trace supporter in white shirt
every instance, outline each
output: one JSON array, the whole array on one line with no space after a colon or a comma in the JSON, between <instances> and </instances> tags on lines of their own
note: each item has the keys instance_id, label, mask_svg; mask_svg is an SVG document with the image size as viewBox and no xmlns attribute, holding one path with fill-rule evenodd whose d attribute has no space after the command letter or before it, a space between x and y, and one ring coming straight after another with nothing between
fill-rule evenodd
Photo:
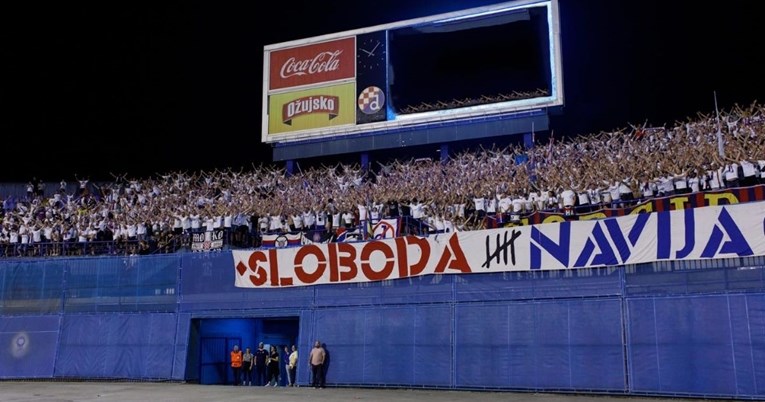
<instances>
[{"instance_id":1,"label":"supporter in white shirt","mask_svg":"<svg viewBox=\"0 0 765 402\"><path fill-rule=\"evenodd\" d=\"M201 219L199 214L194 213L189 215L190 224L190 228L192 232L196 233L201 231Z\"/></svg>"},{"instance_id":2,"label":"supporter in white shirt","mask_svg":"<svg viewBox=\"0 0 765 402\"><path fill-rule=\"evenodd\" d=\"M687 177L685 173L680 174L675 174L673 178L673 182L676 194L686 194L690 192L688 185Z\"/></svg>"},{"instance_id":3,"label":"supporter in white shirt","mask_svg":"<svg viewBox=\"0 0 765 402\"><path fill-rule=\"evenodd\" d=\"M741 180L741 186L746 187L751 186L757 184L758 179L757 175L758 169L755 165L747 160L741 160L740 163L742 169L743 177Z\"/></svg>"},{"instance_id":4,"label":"supporter in white shirt","mask_svg":"<svg viewBox=\"0 0 765 402\"><path fill-rule=\"evenodd\" d=\"M276 214L272 214L269 219L269 232L278 232L281 230L282 226L282 219L281 215Z\"/></svg>"},{"instance_id":5,"label":"supporter in white shirt","mask_svg":"<svg viewBox=\"0 0 765 402\"><path fill-rule=\"evenodd\" d=\"M589 192L590 203L593 209L601 207L602 201L601 195L602 191L600 188L591 188L590 187Z\"/></svg>"},{"instance_id":6,"label":"supporter in white shirt","mask_svg":"<svg viewBox=\"0 0 765 402\"><path fill-rule=\"evenodd\" d=\"M326 212L324 211L318 211L315 216L316 216L316 220L315 227L318 230L323 230L327 228L327 219L328 217Z\"/></svg>"},{"instance_id":7,"label":"supporter in white shirt","mask_svg":"<svg viewBox=\"0 0 765 402\"><path fill-rule=\"evenodd\" d=\"M317 218L315 213L312 209L308 208L302 213L303 224L304 226L307 230L312 230L315 228L316 222L316 218Z\"/></svg>"},{"instance_id":8,"label":"supporter in white shirt","mask_svg":"<svg viewBox=\"0 0 765 402\"><path fill-rule=\"evenodd\" d=\"M510 215L510 221L514 223L519 223L521 216L524 212L526 202L526 198L521 195L519 195L513 198L512 207Z\"/></svg>"},{"instance_id":9,"label":"supporter in white shirt","mask_svg":"<svg viewBox=\"0 0 765 402\"><path fill-rule=\"evenodd\" d=\"M646 178L640 183L640 191L642 199L649 199L655 197L658 192L658 187L655 180L650 179Z\"/></svg>"},{"instance_id":10,"label":"supporter in white shirt","mask_svg":"<svg viewBox=\"0 0 765 402\"><path fill-rule=\"evenodd\" d=\"M525 209L526 213L530 213L536 210L538 205L537 206L537 201L539 197L538 193L534 191L530 192L529 192L527 198L526 196Z\"/></svg>"},{"instance_id":11,"label":"supporter in white shirt","mask_svg":"<svg viewBox=\"0 0 765 402\"><path fill-rule=\"evenodd\" d=\"M368 210L366 205L362 204L357 204L359 219L360 222L364 222L368 220Z\"/></svg>"},{"instance_id":12,"label":"supporter in white shirt","mask_svg":"<svg viewBox=\"0 0 765 402\"><path fill-rule=\"evenodd\" d=\"M293 227L294 227L294 231L298 231L299 232L304 230L303 218L302 214L298 212L298 213L291 215Z\"/></svg>"},{"instance_id":13,"label":"supporter in white shirt","mask_svg":"<svg viewBox=\"0 0 765 402\"><path fill-rule=\"evenodd\" d=\"M12 245L18 244L20 242L20 238L19 234L18 229L17 229L13 227L9 230L9 243Z\"/></svg>"},{"instance_id":14,"label":"supporter in white shirt","mask_svg":"<svg viewBox=\"0 0 765 402\"><path fill-rule=\"evenodd\" d=\"M698 175L695 170L691 172L690 171L688 178L687 177L688 182L688 186L690 190L691 193L696 193L700 191L701 190L700 183L700 179Z\"/></svg>"},{"instance_id":15,"label":"supporter in white shirt","mask_svg":"<svg viewBox=\"0 0 765 402\"><path fill-rule=\"evenodd\" d=\"M589 190L581 190L577 192L578 204L579 205L578 210L580 212L590 212L592 209L589 196Z\"/></svg>"},{"instance_id":16,"label":"supporter in white shirt","mask_svg":"<svg viewBox=\"0 0 765 402\"><path fill-rule=\"evenodd\" d=\"M49 242L52 241L54 229L52 225L48 222L43 228L43 232L44 240Z\"/></svg>"},{"instance_id":17,"label":"supporter in white shirt","mask_svg":"<svg viewBox=\"0 0 765 402\"><path fill-rule=\"evenodd\" d=\"M479 218L481 218L485 215L486 211L485 206L486 208L486 202L485 198L481 196L482 197L477 197L473 198L474 208L475 206L475 212Z\"/></svg>"},{"instance_id":18,"label":"supporter in white shirt","mask_svg":"<svg viewBox=\"0 0 765 402\"><path fill-rule=\"evenodd\" d=\"M447 216L448 217L445 217L443 221L444 227L444 233L450 233L454 232L454 224L452 220Z\"/></svg>"},{"instance_id":19,"label":"supporter in white shirt","mask_svg":"<svg viewBox=\"0 0 765 402\"><path fill-rule=\"evenodd\" d=\"M619 200L622 201L621 206L630 206L634 197L633 191L629 184L632 181L628 178L627 178L619 182L618 181Z\"/></svg>"},{"instance_id":20,"label":"supporter in white shirt","mask_svg":"<svg viewBox=\"0 0 765 402\"><path fill-rule=\"evenodd\" d=\"M412 218L415 219L421 219L424 217L423 210L424 208L424 204L420 201L416 199L415 198L411 204L409 204L409 205L411 212Z\"/></svg>"},{"instance_id":21,"label":"supporter in white shirt","mask_svg":"<svg viewBox=\"0 0 765 402\"><path fill-rule=\"evenodd\" d=\"M674 181L674 177L670 175L666 175L659 179L659 196L663 197L670 196L674 195L675 191Z\"/></svg>"},{"instance_id":22,"label":"supporter in white shirt","mask_svg":"<svg viewBox=\"0 0 765 402\"><path fill-rule=\"evenodd\" d=\"M43 242L42 241L42 232L41 228L35 225L31 228L32 242L37 243Z\"/></svg>"},{"instance_id":23,"label":"supporter in white shirt","mask_svg":"<svg viewBox=\"0 0 765 402\"><path fill-rule=\"evenodd\" d=\"M575 204L576 200L576 194L571 188L563 190L560 194L561 199L560 204L562 208L573 208Z\"/></svg>"},{"instance_id":24,"label":"supporter in white shirt","mask_svg":"<svg viewBox=\"0 0 765 402\"><path fill-rule=\"evenodd\" d=\"M496 215L497 209L497 202L496 197L487 197L486 200L485 206L487 215Z\"/></svg>"},{"instance_id":25,"label":"supporter in white shirt","mask_svg":"<svg viewBox=\"0 0 765 402\"><path fill-rule=\"evenodd\" d=\"M337 212L332 214L332 221L331 219L332 225L332 230L335 230L341 227L342 214L339 212Z\"/></svg>"},{"instance_id":26,"label":"supporter in white shirt","mask_svg":"<svg viewBox=\"0 0 765 402\"><path fill-rule=\"evenodd\" d=\"M354 220L354 214L348 211L346 211L341 214L342 223L346 228L350 228L353 226Z\"/></svg>"},{"instance_id":27,"label":"supporter in white shirt","mask_svg":"<svg viewBox=\"0 0 765 402\"><path fill-rule=\"evenodd\" d=\"M719 190L722 186L721 176L718 170L711 169L707 171L703 178L704 178L704 189L713 191L715 190Z\"/></svg>"},{"instance_id":28,"label":"supporter in white shirt","mask_svg":"<svg viewBox=\"0 0 765 402\"><path fill-rule=\"evenodd\" d=\"M734 163L730 163L732 164L726 165L723 176L724 182L726 188L734 188L739 187L740 183L739 184L738 164Z\"/></svg>"}]
</instances>

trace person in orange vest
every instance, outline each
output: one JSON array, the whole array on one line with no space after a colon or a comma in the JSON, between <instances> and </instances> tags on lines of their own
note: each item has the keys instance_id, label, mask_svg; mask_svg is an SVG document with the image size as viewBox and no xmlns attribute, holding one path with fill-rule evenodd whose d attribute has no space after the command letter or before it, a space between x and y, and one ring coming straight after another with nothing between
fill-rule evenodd
<instances>
[{"instance_id":1,"label":"person in orange vest","mask_svg":"<svg viewBox=\"0 0 765 402\"><path fill-rule=\"evenodd\" d=\"M234 345L233 352L232 350L230 354L231 366L233 370L234 380L234 385L240 385L242 364L243 360L243 355L241 350L240 350L238 345Z\"/></svg>"}]
</instances>

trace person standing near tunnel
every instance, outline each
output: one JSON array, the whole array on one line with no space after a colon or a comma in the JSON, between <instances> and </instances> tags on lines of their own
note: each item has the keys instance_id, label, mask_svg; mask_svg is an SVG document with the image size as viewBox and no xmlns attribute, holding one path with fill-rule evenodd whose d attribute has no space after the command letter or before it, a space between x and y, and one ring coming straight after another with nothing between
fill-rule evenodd
<instances>
[{"instance_id":1,"label":"person standing near tunnel","mask_svg":"<svg viewBox=\"0 0 765 402\"><path fill-rule=\"evenodd\" d=\"M325 388L325 377L324 366L326 354L321 342L317 340L314 345L314 346L309 355L309 364L311 368L312 376L312 386L315 388Z\"/></svg>"},{"instance_id":2,"label":"person standing near tunnel","mask_svg":"<svg viewBox=\"0 0 765 402\"><path fill-rule=\"evenodd\" d=\"M255 373L256 385L266 385L266 373L267 371L266 362L268 355L268 351L265 350L263 342L260 342L257 349L254 354Z\"/></svg>"},{"instance_id":3,"label":"person standing near tunnel","mask_svg":"<svg viewBox=\"0 0 765 402\"><path fill-rule=\"evenodd\" d=\"M277 387L279 382L280 370L280 355L275 345L271 345L269 354L268 359L268 382L266 386L272 385L273 387Z\"/></svg>"},{"instance_id":4,"label":"person standing near tunnel","mask_svg":"<svg viewBox=\"0 0 765 402\"><path fill-rule=\"evenodd\" d=\"M233 372L234 380L233 378L234 384L232 385L240 385L241 377L241 371L243 359L242 351L239 349L239 345L234 345L233 349L230 354L231 365Z\"/></svg>"},{"instance_id":5,"label":"person standing near tunnel","mask_svg":"<svg viewBox=\"0 0 765 402\"><path fill-rule=\"evenodd\" d=\"M247 347L243 356L243 364L242 368L244 380L243 378L243 385L247 385L252 386L252 374L253 370L254 356L251 351L249 346Z\"/></svg>"}]
</instances>

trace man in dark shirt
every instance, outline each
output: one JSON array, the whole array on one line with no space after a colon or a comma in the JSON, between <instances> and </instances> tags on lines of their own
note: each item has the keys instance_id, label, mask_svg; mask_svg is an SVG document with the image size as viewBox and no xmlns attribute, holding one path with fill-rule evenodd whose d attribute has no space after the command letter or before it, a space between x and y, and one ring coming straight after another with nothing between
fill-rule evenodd
<instances>
[{"instance_id":1,"label":"man in dark shirt","mask_svg":"<svg viewBox=\"0 0 765 402\"><path fill-rule=\"evenodd\" d=\"M267 374L266 359L268 355L268 351L264 347L264 343L260 342L257 349L254 354L255 370L255 381L256 385L265 385L267 380Z\"/></svg>"}]
</instances>

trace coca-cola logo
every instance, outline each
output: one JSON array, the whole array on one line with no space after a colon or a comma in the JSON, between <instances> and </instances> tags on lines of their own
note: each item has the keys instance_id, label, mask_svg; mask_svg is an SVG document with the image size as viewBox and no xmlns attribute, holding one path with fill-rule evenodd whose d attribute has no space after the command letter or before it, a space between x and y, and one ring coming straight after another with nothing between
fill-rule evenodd
<instances>
[{"instance_id":1,"label":"coca-cola logo","mask_svg":"<svg viewBox=\"0 0 765 402\"><path fill-rule=\"evenodd\" d=\"M302 76L337 71L340 66L340 61L339 57L343 51L341 50L327 51L318 53L314 57L301 60L291 57L285 61L280 70L280 77L284 79L296 76Z\"/></svg>"}]
</instances>

